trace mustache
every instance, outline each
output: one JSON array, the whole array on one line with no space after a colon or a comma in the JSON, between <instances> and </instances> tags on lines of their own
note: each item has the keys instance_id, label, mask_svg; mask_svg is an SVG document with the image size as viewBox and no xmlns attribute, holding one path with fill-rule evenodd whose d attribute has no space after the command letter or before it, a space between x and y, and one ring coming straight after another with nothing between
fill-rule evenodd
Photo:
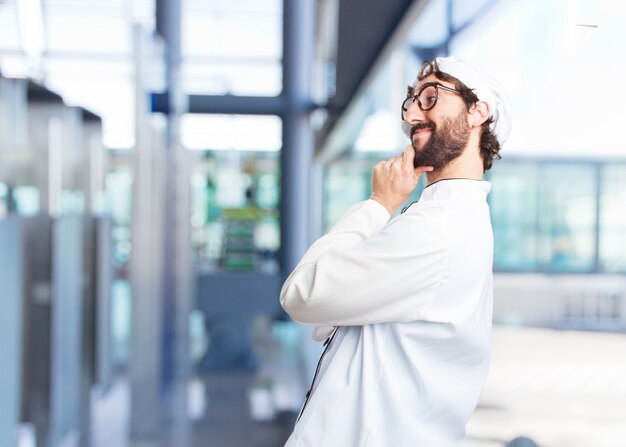
<instances>
[{"instance_id":1,"label":"mustache","mask_svg":"<svg viewBox=\"0 0 626 447\"><path fill-rule=\"evenodd\" d=\"M435 125L432 123L419 123L411 127L410 131L411 139L415 133L419 130L424 129L428 129L435 130Z\"/></svg>"}]
</instances>

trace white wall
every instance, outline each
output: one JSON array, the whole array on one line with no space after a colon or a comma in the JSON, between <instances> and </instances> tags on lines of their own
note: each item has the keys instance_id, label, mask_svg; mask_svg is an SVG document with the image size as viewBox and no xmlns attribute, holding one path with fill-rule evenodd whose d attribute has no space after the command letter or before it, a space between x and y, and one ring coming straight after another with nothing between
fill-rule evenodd
<instances>
[{"instance_id":1,"label":"white wall","mask_svg":"<svg viewBox=\"0 0 626 447\"><path fill-rule=\"evenodd\" d=\"M494 322L505 324L604 330L617 330L626 328L626 275L583 274L579 275L515 274L495 273L494 278Z\"/></svg>"}]
</instances>

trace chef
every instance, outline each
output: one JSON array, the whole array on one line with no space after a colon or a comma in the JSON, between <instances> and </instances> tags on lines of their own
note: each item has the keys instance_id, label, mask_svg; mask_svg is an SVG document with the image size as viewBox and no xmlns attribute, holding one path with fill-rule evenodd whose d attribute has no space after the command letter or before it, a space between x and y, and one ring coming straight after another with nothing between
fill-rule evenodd
<instances>
[{"instance_id":1,"label":"chef","mask_svg":"<svg viewBox=\"0 0 626 447\"><path fill-rule=\"evenodd\" d=\"M314 447L442 447L459 445L464 436L465 426L477 404L487 376L490 357L493 240L487 196L492 185L483 179L510 133L510 112L502 86L487 73L452 56L425 62L401 106L402 127L412 143L401 154L374 166L371 198L353 206L330 231L311 246L284 284L280 296L281 305L295 321L315 326L314 336L326 345L296 425L286 447ZM426 175L428 184L417 201L391 220L413 191L421 175Z\"/></svg>"}]
</instances>

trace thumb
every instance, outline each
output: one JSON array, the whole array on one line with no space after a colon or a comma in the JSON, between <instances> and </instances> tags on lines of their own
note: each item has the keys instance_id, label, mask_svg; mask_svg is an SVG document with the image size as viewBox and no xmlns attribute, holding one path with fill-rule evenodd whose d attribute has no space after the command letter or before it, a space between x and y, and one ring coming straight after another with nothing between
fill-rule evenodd
<instances>
[{"instance_id":1,"label":"thumb","mask_svg":"<svg viewBox=\"0 0 626 447\"><path fill-rule=\"evenodd\" d=\"M403 162L405 165L409 165L412 170L413 168L415 177L417 178L424 172L430 172L434 170L434 166L422 166L414 167L414 163L416 155L413 147L410 143L406 148L402 156Z\"/></svg>"},{"instance_id":2,"label":"thumb","mask_svg":"<svg viewBox=\"0 0 626 447\"><path fill-rule=\"evenodd\" d=\"M419 177L423 172L430 172L434 170L434 167L430 166L419 166L414 169L415 174Z\"/></svg>"}]
</instances>

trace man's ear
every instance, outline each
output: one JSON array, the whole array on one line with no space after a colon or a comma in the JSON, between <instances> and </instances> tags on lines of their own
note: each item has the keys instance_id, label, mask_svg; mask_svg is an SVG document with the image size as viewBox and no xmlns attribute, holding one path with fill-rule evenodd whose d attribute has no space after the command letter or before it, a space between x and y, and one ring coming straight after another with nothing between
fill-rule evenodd
<instances>
[{"instance_id":1,"label":"man's ear","mask_svg":"<svg viewBox=\"0 0 626 447\"><path fill-rule=\"evenodd\" d=\"M472 105L469 112L470 126L473 127L478 127L482 125L486 121L487 121L490 115L489 107L487 103L483 101L478 101Z\"/></svg>"}]
</instances>

